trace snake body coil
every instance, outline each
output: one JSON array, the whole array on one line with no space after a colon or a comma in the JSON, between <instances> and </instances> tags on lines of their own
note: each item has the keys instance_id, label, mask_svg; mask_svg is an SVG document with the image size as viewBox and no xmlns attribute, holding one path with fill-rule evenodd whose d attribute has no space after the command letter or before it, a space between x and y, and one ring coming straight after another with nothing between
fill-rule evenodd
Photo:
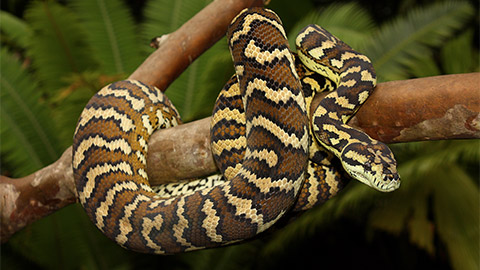
<instances>
[{"instance_id":1,"label":"snake body coil","mask_svg":"<svg viewBox=\"0 0 480 270\"><path fill-rule=\"evenodd\" d=\"M291 207L302 184L308 149L308 127L304 101L292 58L280 20L274 13L261 9L241 13L227 30L246 114L246 152L238 172L229 182L188 195L167 199L158 198L149 186L145 168L146 164L147 141L152 132L163 124L165 118L177 119L177 113L163 105L168 103L159 90L134 81L118 82L106 87L93 97L82 113L75 134L73 146L73 167L79 198L89 217L104 234L124 247L137 251L153 253L173 253L215 246L249 238L268 228Z\"/></svg>"},{"instance_id":2,"label":"snake body coil","mask_svg":"<svg viewBox=\"0 0 480 270\"><path fill-rule=\"evenodd\" d=\"M309 25L302 30L296 39L299 58L307 68L334 81L337 88L325 97L315 109L312 125L316 139L324 147L338 157L347 173L352 177L380 191L391 191L397 189L400 183L394 156L390 149L383 143L373 139L363 132L349 127L346 123L355 113L371 94L376 84L376 75L369 58L355 51L349 46L322 28L316 25Z\"/></svg>"},{"instance_id":3,"label":"snake body coil","mask_svg":"<svg viewBox=\"0 0 480 270\"><path fill-rule=\"evenodd\" d=\"M149 186L146 170L147 140L156 129L173 126L180 122L178 112L160 90L137 81L123 81L114 83L102 89L89 101L78 122L73 144L73 169L79 200L90 218L103 233L122 246L132 250L149 253L168 254L222 245L250 238L268 228L289 210L305 210L328 199L342 188L347 178L340 165L353 177L382 191L387 191L397 188L399 183L394 160L387 147L345 124L370 94L375 84L375 74L367 57L355 52L320 27L310 26L303 30L297 39L298 57L290 51L280 19L271 11L259 8L242 11L232 22L227 33L236 74L226 85L217 100L212 119L212 152L225 179L220 181L205 179L186 184L171 185L158 194ZM332 91L316 109L310 126L307 116L314 94L321 91Z\"/></svg>"}]
</instances>

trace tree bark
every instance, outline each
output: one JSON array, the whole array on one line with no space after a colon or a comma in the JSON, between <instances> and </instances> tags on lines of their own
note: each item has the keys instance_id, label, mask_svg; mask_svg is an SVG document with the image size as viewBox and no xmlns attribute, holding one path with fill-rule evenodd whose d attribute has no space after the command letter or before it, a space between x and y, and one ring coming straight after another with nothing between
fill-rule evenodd
<instances>
[{"instance_id":1,"label":"tree bark","mask_svg":"<svg viewBox=\"0 0 480 270\"><path fill-rule=\"evenodd\" d=\"M480 83L479 73L471 73L383 83L379 84L375 92L351 120L348 124L363 130L373 137L388 143L443 139L470 138L480 138L480 98L478 90ZM150 55L130 77L164 89L197 57L223 36L230 21L244 7L263 5L263 1L222 1L216 0L200 12L176 31L163 38L160 48ZM5 243L10 236L32 222L76 201L76 195L71 164L72 151L70 146L56 162L28 176L16 179L0 176L0 240ZM210 117L169 129L156 131L149 140L148 173L152 184L171 182L181 179L200 177L216 172L216 168L210 150L209 125ZM318 102L323 97L319 96L313 102Z\"/></svg>"}]
</instances>

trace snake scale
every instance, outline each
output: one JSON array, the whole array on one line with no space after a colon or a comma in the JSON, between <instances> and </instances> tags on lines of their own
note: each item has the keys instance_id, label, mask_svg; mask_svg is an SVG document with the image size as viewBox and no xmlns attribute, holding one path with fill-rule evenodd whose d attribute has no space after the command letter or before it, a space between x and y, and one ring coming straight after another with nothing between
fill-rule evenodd
<instances>
[{"instance_id":1,"label":"snake scale","mask_svg":"<svg viewBox=\"0 0 480 270\"><path fill-rule=\"evenodd\" d=\"M296 40L301 47L298 56L290 51L280 19L274 12L261 8L243 10L232 22L227 31L227 35L236 73L223 89L217 100L212 119L212 150L223 176L219 178L208 178L174 186L173 191L157 193L150 187L146 173L146 159L149 136L158 128L168 128L181 122L178 112L159 89L133 80L115 82L103 88L89 101L81 115L75 131L73 146L73 168L78 197L88 216L105 235L125 248L146 253L169 254L224 245L250 238L267 229L290 210L305 210L331 197L345 184L346 178L342 165L350 175L380 190L387 191L398 187L399 179L395 169L395 160L386 146L349 127L344 124L365 100L375 84L375 75L368 58L355 52L330 34L315 26L307 26ZM324 104L318 106L311 125L307 115L314 94L323 90L331 91ZM365 164L369 172L360 175L360 164ZM340 158L334 159L332 153Z\"/></svg>"}]
</instances>

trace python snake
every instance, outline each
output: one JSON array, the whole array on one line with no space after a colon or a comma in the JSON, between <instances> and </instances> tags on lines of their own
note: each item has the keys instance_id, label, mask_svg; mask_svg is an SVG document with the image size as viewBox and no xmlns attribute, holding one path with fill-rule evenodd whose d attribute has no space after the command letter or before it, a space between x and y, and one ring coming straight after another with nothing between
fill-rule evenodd
<instances>
[{"instance_id":1,"label":"python snake","mask_svg":"<svg viewBox=\"0 0 480 270\"><path fill-rule=\"evenodd\" d=\"M290 209L303 210L327 199L339 190L331 185L342 184L342 174L331 155L323 147L344 158L341 162L361 161L362 149L349 149L356 155L348 154L336 145L348 146L354 142L369 144L373 141L355 134L340 141L341 133L328 129L327 135L337 138L318 145L310 134L314 132L317 137L323 138L322 128L329 127L322 110L317 108L314 123L320 127L310 127L307 112L314 93L326 89L333 90L335 86L329 87L323 73L313 72L300 63L300 58L291 53L280 19L271 11L260 8L252 8L241 12L232 22L227 32L236 74L226 85L217 101L212 124L212 149L226 180L199 180L195 183L200 186L168 198L157 193L150 187L146 173L147 140L157 128L167 128L180 123L179 115L168 99L156 88L137 81L119 81L103 88L89 101L81 115L75 131L73 146L73 168L78 197L88 216L104 234L125 248L145 253L168 254L223 245L250 238L270 227ZM354 100L350 112L338 112L335 119L342 123L333 123L345 129L340 131L352 134L345 122L359 106L359 100ZM400 181L391 178L388 170L388 177L368 182L381 189ZM343 71L342 66L358 58L343 61L336 74L362 73L362 71ZM375 161L385 161L380 150L373 154ZM335 81L335 75L326 74L340 86L343 80ZM342 102L342 96L330 100ZM379 170L375 168L374 172L378 179ZM395 163L394 159L388 163L388 167ZM372 69L370 79L375 77ZM353 82L354 89L358 82Z\"/></svg>"}]
</instances>

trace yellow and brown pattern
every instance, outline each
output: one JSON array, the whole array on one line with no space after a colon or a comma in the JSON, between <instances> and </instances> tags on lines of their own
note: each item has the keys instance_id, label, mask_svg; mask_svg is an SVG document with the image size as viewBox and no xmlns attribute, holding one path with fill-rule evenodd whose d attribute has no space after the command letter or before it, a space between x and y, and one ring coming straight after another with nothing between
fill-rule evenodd
<instances>
[{"instance_id":1,"label":"yellow and brown pattern","mask_svg":"<svg viewBox=\"0 0 480 270\"><path fill-rule=\"evenodd\" d=\"M236 175L231 180L220 185L196 191L192 194L166 199L160 198L149 186L145 168L148 137L155 129L167 125L167 118L175 123L180 121L175 110L159 90L136 81L125 81L114 83L102 89L87 105L80 118L73 142L73 161L74 175L80 200L89 217L104 234L126 248L137 251L151 253L175 253L221 245L250 238L271 226L293 205L304 178L308 147L308 127L304 101L298 76L293 68L293 61L280 20L273 12L261 9L242 12L233 22L229 29L228 34L246 115L246 153Z\"/></svg>"},{"instance_id":2,"label":"yellow and brown pattern","mask_svg":"<svg viewBox=\"0 0 480 270\"><path fill-rule=\"evenodd\" d=\"M168 99L157 89L137 81L123 81L114 83L102 89L87 105L78 122L73 145L73 168L79 198L89 217L104 234L126 248L147 253L168 254L223 245L252 237L268 228L289 210L302 211L324 202L343 188L351 176L382 191L389 191L398 187L399 181L393 156L387 146L344 124L369 96L375 85L375 73L367 57L358 53L318 26L308 26L297 36L298 56L290 52L280 19L270 10L254 8L242 12L232 22L227 33L236 73L225 86L217 100L212 119L212 152L223 175L193 181L170 184L154 190L149 186L146 166L147 140L154 130L174 126L181 122L178 113ZM331 92L316 109L310 125L307 115L314 95L322 90Z\"/></svg>"},{"instance_id":3,"label":"yellow and brown pattern","mask_svg":"<svg viewBox=\"0 0 480 270\"><path fill-rule=\"evenodd\" d=\"M336 89L326 96L315 109L312 125L315 137L323 147L338 157L347 173L352 177L380 191L391 191L397 189L400 184L400 178L396 168L396 162L392 152L385 144L373 139L363 132L349 127L346 123L355 113L371 94L376 86L376 76L373 66L368 58L364 55L359 53L324 29L316 25L310 25L302 29L296 40L298 57L307 68L332 80L336 85Z\"/></svg>"}]
</instances>

